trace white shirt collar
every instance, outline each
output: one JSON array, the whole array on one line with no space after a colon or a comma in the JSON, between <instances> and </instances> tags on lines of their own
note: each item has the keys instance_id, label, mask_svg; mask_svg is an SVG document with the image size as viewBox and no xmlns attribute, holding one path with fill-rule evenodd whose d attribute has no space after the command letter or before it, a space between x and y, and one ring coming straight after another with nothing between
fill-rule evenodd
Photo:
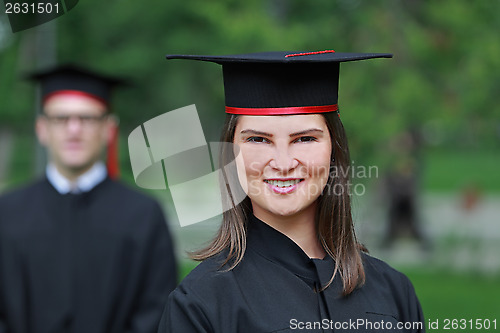
<instances>
[{"instance_id":1,"label":"white shirt collar","mask_svg":"<svg viewBox=\"0 0 500 333\"><path fill-rule=\"evenodd\" d=\"M77 178L76 182L71 182L61 174L53 164L48 164L46 170L46 176L48 180L52 185L60 194L75 193L87 192L91 190L105 179L107 175L107 172L104 163L99 161L92 166L89 170Z\"/></svg>"}]
</instances>

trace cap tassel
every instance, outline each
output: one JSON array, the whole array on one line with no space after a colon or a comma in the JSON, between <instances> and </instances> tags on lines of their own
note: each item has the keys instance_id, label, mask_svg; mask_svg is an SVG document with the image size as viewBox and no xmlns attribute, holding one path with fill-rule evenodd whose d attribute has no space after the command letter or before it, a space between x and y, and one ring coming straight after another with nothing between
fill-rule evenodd
<instances>
[{"instance_id":1,"label":"cap tassel","mask_svg":"<svg viewBox=\"0 0 500 333\"><path fill-rule=\"evenodd\" d=\"M118 158L118 124L112 126L112 134L110 139L108 143L107 156L107 169L109 177L113 179L117 179L120 174Z\"/></svg>"},{"instance_id":2,"label":"cap tassel","mask_svg":"<svg viewBox=\"0 0 500 333\"><path fill-rule=\"evenodd\" d=\"M289 54L285 55L285 58L292 57L302 56L313 55L328 53L335 53L335 51L333 50L323 50L323 51L305 52L301 53Z\"/></svg>"}]
</instances>

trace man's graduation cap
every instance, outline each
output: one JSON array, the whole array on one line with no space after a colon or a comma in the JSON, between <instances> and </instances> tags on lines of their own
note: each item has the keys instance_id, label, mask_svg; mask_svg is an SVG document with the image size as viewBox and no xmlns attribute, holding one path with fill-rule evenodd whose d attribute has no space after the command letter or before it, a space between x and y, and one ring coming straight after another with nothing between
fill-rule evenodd
<instances>
[{"instance_id":1,"label":"man's graduation cap","mask_svg":"<svg viewBox=\"0 0 500 333\"><path fill-rule=\"evenodd\" d=\"M111 91L117 86L126 83L123 79L104 75L76 65L70 64L65 64L47 70L34 73L29 76L30 79L38 81L41 85L42 103L44 104L52 97L58 95L76 95L89 97L104 104L109 112L110 110ZM107 161L108 173L110 177L115 178L119 176L118 151L117 141L118 137L118 128L114 129L113 137L108 144L107 155Z\"/></svg>"},{"instance_id":2,"label":"man's graduation cap","mask_svg":"<svg viewBox=\"0 0 500 333\"><path fill-rule=\"evenodd\" d=\"M216 56L194 55L167 55L166 59L186 59L213 62L222 65L225 91L226 112L231 114L254 115L278 115L331 112L338 111L338 91L339 69L341 62L355 61L376 58L391 58L393 54L383 53L341 53L330 50L314 52L272 52Z\"/></svg>"},{"instance_id":3,"label":"man's graduation cap","mask_svg":"<svg viewBox=\"0 0 500 333\"><path fill-rule=\"evenodd\" d=\"M29 77L40 82L42 97L44 103L52 96L58 94L72 93L82 95L86 95L99 101L108 106L110 101L112 89L116 86L124 83L124 80L116 77L106 76L96 72L71 64L66 64L47 70L31 74Z\"/></svg>"}]
</instances>

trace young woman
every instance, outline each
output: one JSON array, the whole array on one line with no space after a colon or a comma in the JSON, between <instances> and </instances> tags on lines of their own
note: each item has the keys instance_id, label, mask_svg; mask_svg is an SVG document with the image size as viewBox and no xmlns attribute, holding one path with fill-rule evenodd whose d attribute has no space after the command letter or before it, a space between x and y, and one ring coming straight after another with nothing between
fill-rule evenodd
<instances>
[{"instance_id":1,"label":"young woman","mask_svg":"<svg viewBox=\"0 0 500 333\"><path fill-rule=\"evenodd\" d=\"M236 158L236 168L223 173L223 191L232 207L224 213L221 228L209 247L195 254L193 258L204 261L191 272L170 296L158 332L283 332L300 330L310 332L381 332L424 332L424 325L420 306L409 279L386 264L368 255L355 236L350 207L348 171L350 160L346 137L338 112L337 97L340 62L392 56L388 54L350 54L322 51L302 53L278 52L231 56L189 56L173 55L166 58L183 58L215 62L223 65L227 117L222 136L222 142L232 143L221 150L221 165L227 165ZM247 198L238 204L234 191L246 192Z\"/></svg>"}]
</instances>

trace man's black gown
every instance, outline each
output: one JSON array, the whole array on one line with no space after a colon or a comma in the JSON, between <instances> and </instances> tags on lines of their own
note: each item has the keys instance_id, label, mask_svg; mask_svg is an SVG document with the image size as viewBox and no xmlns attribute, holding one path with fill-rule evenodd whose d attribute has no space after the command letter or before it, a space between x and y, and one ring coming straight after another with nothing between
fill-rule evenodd
<instances>
[{"instance_id":1,"label":"man's black gown","mask_svg":"<svg viewBox=\"0 0 500 333\"><path fill-rule=\"evenodd\" d=\"M45 179L22 189L17 190L0 198L0 332L17 333L143 333L156 331L167 296L176 284L176 269L171 240L161 209L155 201L107 178L89 192L76 195L61 195Z\"/></svg>"},{"instance_id":2,"label":"man's black gown","mask_svg":"<svg viewBox=\"0 0 500 333\"><path fill-rule=\"evenodd\" d=\"M393 269L383 262L367 255L363 255L367 283L347 297L341 297L341 280L337 275L332 285L324 291L314 292L328 282L334 270L334 261L328 257L323 260L311 259L290 239L258 219L254 218L250 221L247 239L247 248L243 261L233 270L224 272L219 269L222 256L210 258L196 267L170 295L159 329L159 333L204 332L224 333L293 332L423 332L424 328L397 330L398 321L409 326L416 321L424 325L421 309L413 288L407 277ZM382 325L386 328L390 325L392 330L382 329ZM353 322L360 324L353 327Z\"/></svg>"}]
</instances>

